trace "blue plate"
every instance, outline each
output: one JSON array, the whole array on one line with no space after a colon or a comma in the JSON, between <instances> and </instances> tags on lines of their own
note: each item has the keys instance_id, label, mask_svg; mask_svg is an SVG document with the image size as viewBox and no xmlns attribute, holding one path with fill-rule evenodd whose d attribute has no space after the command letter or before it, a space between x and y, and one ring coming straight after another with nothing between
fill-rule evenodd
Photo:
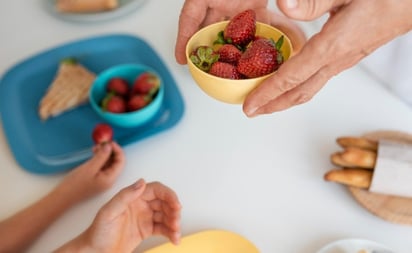
<instances>
[{"instance_id":1,"label":"blue plate","mask_svg":"<svg viewBox=\"0 0 412 253\"><path fill-rule=\"evenodd\" d=\"M95 125L103 120L94 112L89 103L44 122L38 117L38 106L40 101L56 74L60 60L69 57L75 57L79 62L90 70L97 74L106 69L118 64L137 63L146 65L156 70L161 76L164 81L165 92L164 103L156 116L146 124L136 128L126 128L114 127L115 134L114 138L120 145L124 146L155 134L170 128L179 122L184 112L184 104L181 95L171 74L157 53L143 40L137 37L123 34L115 34L90 38L66 44L39 54L28 59L18 64L7 71L0 82L0 110L4 132L12 152L20 166L30 172L38 174L50 174L65 171L78 165L91 156L91 148L93 144L91 134Z\"/></svg>"}]
</instances>

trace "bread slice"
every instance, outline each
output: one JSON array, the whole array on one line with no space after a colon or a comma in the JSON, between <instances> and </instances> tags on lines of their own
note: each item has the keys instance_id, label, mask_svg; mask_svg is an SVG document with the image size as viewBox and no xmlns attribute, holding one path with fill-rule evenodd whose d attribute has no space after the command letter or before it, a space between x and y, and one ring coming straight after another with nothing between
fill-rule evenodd
<instances>
[{"instance_id":1,"label":"bread slice","mask_svg":"<svg viewBox=\"0 0 412 253\"><path fill-rule=\"evenodd\" d=\"M56 0L56 9L58 12L65 13L80 13L97 12L113 10L119 6L119 4L118 0Z\"/></svg>"},{"instance_id":2,"label":"bread slice","mask_svg":"<svg viewBox=\"0 0 412 253\"><path fill-rule=\"evenodd\" d=\"M39 115L42 120L46 120L62 113L68 111L88 102L88 93L96 75L80 64L75 61L70 59L71 60L65 60L60 63L57 73L53 81L47 90L39 105Z\"/></svg>"}]
</instances>

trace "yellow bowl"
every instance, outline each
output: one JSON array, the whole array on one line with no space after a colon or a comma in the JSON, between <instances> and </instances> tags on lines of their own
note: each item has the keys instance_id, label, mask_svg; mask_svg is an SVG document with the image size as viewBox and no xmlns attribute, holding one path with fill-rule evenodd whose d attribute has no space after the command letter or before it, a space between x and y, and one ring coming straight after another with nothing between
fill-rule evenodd
<instances>
[{"instance_id":1,"label":"yellow bowl","mask_svg":"<svg viewBox=\"0 0 412 253\"><path fill-rule=\"evenodd\" d=\"M206 230L182 238L181 243L177 246L170 243L166 243L146 251L143 253L240 253L238 252L247 253L259 253L259 251L254 244L247 239L240 235L230 231L220 230Z\"/></svg>"},{"instance_id":2,"label":"yellow bowl","mask_svg":"<svg viewBox=\"0 0 412 253\"><path fill-rule=\"evenodd\" d=\"M212 46L218 35L218 33L224 29L229 21L223 21L203 28L193 35L189 40L186 47L186 56L190 72L194 80L203 91L210 96L220 101L232 104L242 104L247 95L263 81L275 72L261 77L248 79L234 80L217 77L201 70L192 63L189 57L192 51L199 46L205 45ZM258 22L256 24L256 35L274 39L276 42L283 34L284 40L281 50L285 61L290 57L293 51L291 42L285 34L279 30L269 25Z\"/></svg>"}]
</instances>

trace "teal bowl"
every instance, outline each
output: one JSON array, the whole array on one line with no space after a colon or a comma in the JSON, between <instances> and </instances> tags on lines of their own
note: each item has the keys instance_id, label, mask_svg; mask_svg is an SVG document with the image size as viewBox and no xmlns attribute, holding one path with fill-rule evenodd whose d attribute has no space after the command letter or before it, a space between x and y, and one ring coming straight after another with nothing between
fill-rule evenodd
<instances>
[{"instance_id":1,"label":"teal bowl","mask_svg":"<svg viewBox=\"0 0 412 253\"><path fill-rule=\"evenodd\" d=\"M110 68L100 73L96 78L89 92L89 100L92 107L97 114L104 120L114 125L121 127L129 128L141 126L151 120L161 108L164 98L164 85L161 76L154 70L148 66L137 64L126 64L122 65L118 65ZM106 85L111 78L120 77L128 81L129 85L132 85L137 76L145 72L150 72L157 75L160 80L160 84L158 92L150 103L141 109L133 112L117 113L113 113L102 110L100 103L107 93L106 90Z\"/></svg>"}]
</instances>

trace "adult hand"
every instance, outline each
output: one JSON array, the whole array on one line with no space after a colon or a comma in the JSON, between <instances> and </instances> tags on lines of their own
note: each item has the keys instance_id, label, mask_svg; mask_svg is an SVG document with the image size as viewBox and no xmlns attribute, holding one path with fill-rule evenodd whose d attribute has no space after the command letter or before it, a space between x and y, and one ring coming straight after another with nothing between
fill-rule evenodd
<instances>
[{"instance_id":1,"label":"adult hand","mask_svg":"<svg viewBox=\"0 0 412 253\"><path fill-rule=\"evenodd\" d=\"M412 30L412 0L397 1L391 0L370 1L362 0L277 0L278 6L286 16L299 20L313 20L330 11L330 17L319 33L310 38L301 51L283 64L274 75L263 82L259 87L249 94L243 105L243 110L247 116L252 117L261 114L267 114L283 110L308 101L323 87L330 78L355 64L379 47L398 36Z\"/></svg>"},{"instance_id":2,"label":"adult hand","mask_svg":"<svg viewBox=\"0 0 412 253\"><path fill-rule=\"evenodd\" d=\"M92 158L72 170L55 189L54 191L64 196L65 200L69 205L77 203L104 191L111 187L124 167L125 163L125 156L121 147L114 142L104 144L95 146L93 150L94 154Z\"/></svg>"},{"instance_id":3,"label":"adult hand","mask_svg":"<svg viewBox=\"0 0 412 253\"><path fill-rule=\"evenodd\" d=\"M84 233L55 252L97 252L101 253L110 252L119 252L117 253L132 252L144 239L154 235L162 235L168 237L173 243L178 244L180 237L180 212L181 206L176 194L169 187L157 182L147 184L141 179L134 184L123 189L117 194L105 205L99 211L91 226Z\"/></svg>"},{"instance_id":4,"label":"adult hand","mask_svg":"<svg viewBox=\"0 0 412 253\"><path fill-rule=\"evenodd\" d=\"M248 1L242 0L186 0L182 8L179 19L178 31L175 52L176 61L180 64L186 64L185 47L190 37L201 28L208 25L216 22L230 19L233 16L247 9L251 9L256 10L257 20L267 23L269 18L268 13L266 9L268 0L252 0Z\"/></svg>"}]
</instances>

